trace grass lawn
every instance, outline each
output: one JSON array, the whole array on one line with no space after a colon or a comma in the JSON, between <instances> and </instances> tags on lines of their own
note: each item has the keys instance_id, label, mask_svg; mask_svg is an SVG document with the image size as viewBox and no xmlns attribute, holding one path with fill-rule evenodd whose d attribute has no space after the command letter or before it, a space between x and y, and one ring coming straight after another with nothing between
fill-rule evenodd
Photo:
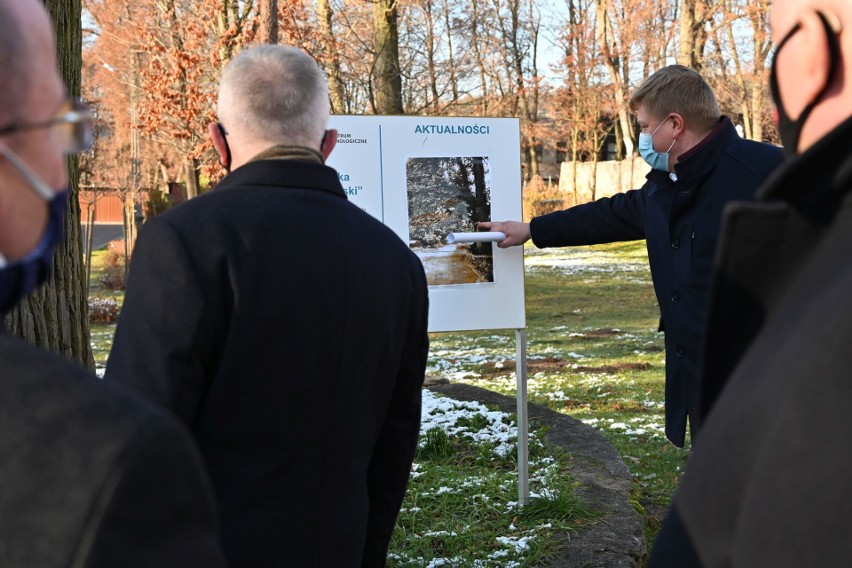
<instances>
[{"instance_id":1,"label":"grass lawn","mask_svg":"<svg viewBox=\"0 0 852 568\"><path fill-rule=\"evenodd\" d=\"M572 416L600 430L618 450L633 475L635 504L646 516L646 536L650 544L679 481L689 451L671 445L664 436L664 350L662 334L657 332L659 314L650 277L644 241L540 251L530 247L525 251L529 373L528 392L530 401ZM514 332L471 332L433 335L429 373L515 396L514 361Z\"/></svg>"},{"instance_id":2,"label":"grass lawn","mask_svg":"<svg viewBox=\"0 0 852 568\"><path fill-rule=\"evenodd\" d=\"M106 269L107 250L95 250L92 255L92 267L89 285L89 297L90 311L93 303L101 301L114 301L119 305L123 302L124 290L112 290L105 287L100 283ZM97 370L102 371L105 367L107 359L112 343L115 330L115 323L91 323L90 328L90 337Z\"/></svg>"},{"instance_id":3,"label":"grass lawn","mask_svg":"<svg viewBox=\"0 0 852 568\"><path fill-rule=\"evenodd\" d=\"M480 404L456 401L424 391L423 417L420 440L407 492L390 545L388 567L437 567L516 568L537 566L550 555L558 544L557 531L561 536L596 520L598 515L584 507L574 496L574 484L570 472L570 455L542 443L544 431L535 425L530 428L530 504L522 508L517 504L517 431L514 416L491 410Z\"/></svg>"}]
</instances>

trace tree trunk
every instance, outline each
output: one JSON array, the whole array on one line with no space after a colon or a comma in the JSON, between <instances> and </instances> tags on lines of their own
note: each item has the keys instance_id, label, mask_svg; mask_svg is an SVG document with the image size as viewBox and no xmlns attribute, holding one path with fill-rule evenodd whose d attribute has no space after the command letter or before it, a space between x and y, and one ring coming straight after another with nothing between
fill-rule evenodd
<instances>
[{"instance_id":1,"label":"tree trunk","mask_svg":"<svg viewBox=\"0 0 852 568\"><path fill-rule=\"evenodd\" d=\"M137 191L134 189L128 189L124 194L123 220L124 224L124 238L125 282L128 275L129 266L137 234L136 211L136 203Z\"/></svg>"},{"instance_id":2,"label":"tree trunk","mask_svg":"<svg viewBox=\"0 0 852 568\"><path fill-rule=\"evenodd\" d=\"M10 332L21 336L31 342L56 352L93 370L94 362L90 344L88 305L85 290L78 190L80 172L77 157L69 161L69 205L65 223L65 240L57 249L54 258L54 268L48 280L28 298L24 300L6 316L5 323ZM81 47L81 0L45 0L57 33L57 48L60 71L70 96L79 96L82 64Z\"/></svg>"},{"instance_id":3,"label":"tree trunk","mask_svg":"<svg viewBox=\"0 0 852 568\"><path fill-rule=\"evenodd\" d=\"M536 137L532 136L530 138L529 154L530 174L530 179L540 176L539 159L538 161L537 145L538 143Z\"/></svg>"},{"instance_id":4,"label":"tree trunk","mask_svg":"<svg viewBox=\"0 0 852 568\"><path fill-rule=\"evenodd\" d=\"M537 69L538 34L540 21L535 19L535 5L534 0L530 0L528 5L530 18L529 24L530 46L529 62L530 72L530 88L525 90L525 104L528 108L529 125L531 132L530 138L531 166L531 179L540 175L538 148L540 143L536 131L538 123L539 89L539 81Z\"/></svg>"},{"instance_id":5,"label":"tree trunk","mask_svg":"<svg viewBox=\"0 0 852 568\"><path fill-rule=\"evenodd\" d=\"M84 297L88 298L88 295L91 277L93 237L93 231L96 218L94 203L90 203L87 207L86 232L85 233L86 243L84 247L86 258L84 266L85 270L84 283Z\"/></svg>"},{"instance_id":6,"label":"tree trunk","mask_svg":"<svg viewBox=\"0 0 852 568\"><path fill-rule=\"evenodd\" d=\"M755 81L751 87L751 93L752 101L751 109L752 113L751 120L751 127L750 138L757 141L763 141L762 116L764 112L764 107L766 99L762 83Z\"/></svg>"},{"instance_id":7,"label":"tree trunk","mask_svg":"<svg viewBox=\"0 0 852 568\"><path fill-rule=\"evenodd\" d=\"M191 199L198 196L199 192L198 167L197 160L191 157L186 157L184 160L184 171L186 183L186 198Z\"/></svg>"},{"instance_id":8,"label":"tree trunk","mask_svg":"<svg viewBox=\"0 0 852 568\"><path fill-rule=\"evenodd\" d=\"M432 0L424 0L423 5L425 19L426 37L426 60L429 82L429 86L432 102L431 100L432 113L436 115L439 113L440 105L440 96L437 84L437 75L435 57L435 43L434 20L432 10Z\"/></svg>"},{"instance_id":9,"label":"tree trunk","mask_svg":"<svg viewBox=\"0 0 852 568\"><path fill-rule=\"evenodd\" d=\"M228 2L223 2L217 16L217 24L219 36L222 37L226 34L230 26L230 8ZM221 42L220 55L222 70L225 67L231 58L231 46L230 42Z\"/></svg>"},{"instance_id":10,"label":"tree trunk","mask_svg":"<svg viewBox=\"0 0 852 568\"><path fill-rule=\"evenodd\" d=\"M536 62L537 26L531 15L530 28L530 65L532 74L530 89L524 74L524 66L526 54L526 50L521 44L521 35L520 4L519 0L512 0L509 4L509 23L508 30L504 27L511 66L511 71L514 76L517 100L521 113L522 130L526 131L522 136L522 145L527 153L526 160L528 167L526 180L538 175L539 171L536 147L538 143L535 131L537 120L537 105L538 91Z\"/></svg>"},{"instance_id":11,"label":"tree trunk","mask_svg":"<svg viewBox=\"0 0 852 568\"><path fill-rule=\"evenodd\" d=\"M346 112L345 91L341 75L340 61L333 29L333 13L328 0L317 0L317 12L321 37L323 38L324 66L328 78L331 109L332 114L342 114Z\"/></svg>"},{"instance_id":12,"label":"tree trunk","mask_svg":"<svg viewBox=\"0 0 852 568\"><path fill-rule=\"evenodd\" d=\"M450 7L447 0L443 0L443 4L447 37L448 64L449 70L449 77L452 94L452 100L453 104L457 103L459 98L458 82L457 81L452 39L452 29L450 15Z\"/></svg>"},{"instance_id":13,"label":"tree trunk","mask_svg":"<svg viewBox=\"0 0 852 568\"><path fill-rule=\"evenodd\" d=\"M479 71L481 92L480 96L481 116L488 116L489 105L488 104L489 93L485 60L480 46L478 16L478 0L471 0L471 7L472 11L471 22L471 43L474 50L476 63Z\"/></svg>"},{"instance_id":14,"label":"tree trunk","mask_svg":"<svg viewBox=\"0 0 852 568\"><path fill-rule=\"evenodd\" d=\"M626 155L632 156L635 148L633 135L632 122L630 118L626 102L627 96L625 84L622 78L621 70L622 66L626 66L628 62L622 53L614 36L614 32L609 13L611 6L609 0L595 0L596 14L596 34L603 58L614 86L616 103L618 107L619 124Z\"/></svg>"},{"instance_id":15,"label":"tree trunk","mask_svg":"<svg viewBox=\"0 0 852 568\"><path fill-rule=\"evenodd\" d=\"M770 52L772 44L769 35L769 2L765 0L760 0L756 5L752 4L750 8L750 19L753 31L753 45L755 77L751 85L752 107L752 129L751 138L758 141L763 141L763 117L767 107L765 86L768 82L766 62Z\"/></svg>"},{"instance_id":16,"label":"tree trunk","mask_svg":"<svg viewBox=\"0 0 852 568\"><path fill-rule=\"evenodd\" d=\"M681 0L679 23L679 38L678 63L692 68L700 73L703 65L703 53L707 38L707 33L705 27L706 19L708 15L706 0Z\"/></svg>"},{"instance_id":17,"label":"tree trunk","mask_svg":"<svg viewBox=\"0 0 852 568\"><path fill-rule=\"evenodd\" d=\"M616 160L620 161L628 157L632 157L632 153L627 153L624 149L626 145L622 130L622 122L619 114L619 121L613 125L613 131L615 135L616 145Z\"/></svg>"},{"instance_id":18,"label":"tree trunk","mask_svg":"<svg viewBox=\"0 0 852 568\"><path fill-rule=\"evenodd\" d=\"M257 36L258 42L265 44L278 44L278 0L260 0L259 15L260 23Z\"/></svg>"},{"instance_id":19,"label":"tree trunk","mask_svg":"<svg viewBox=\"0 0 852 568\"><path fill-rule=\"evenodd\" d=\"M375 48L374 73L374 89L375 109L377 114L403 114L402 89L399 54L398 8L396 0L376 0L374 7L374 42Z\"/></svg>"}]
</instances>

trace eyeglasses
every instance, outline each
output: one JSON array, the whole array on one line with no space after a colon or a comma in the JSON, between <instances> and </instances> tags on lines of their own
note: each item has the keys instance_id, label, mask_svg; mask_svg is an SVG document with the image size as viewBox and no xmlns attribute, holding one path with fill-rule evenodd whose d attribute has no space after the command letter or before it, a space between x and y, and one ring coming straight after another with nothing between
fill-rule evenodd
<instances>
[{"instance_id":1,"label":"eyeglasses","mask_svg":"<svg viewBox=\"0 0 852 568\"><path fill-rule=\"evenodd\" d=\"M31 129L49 128L57 143L63 148L63 152L67 154L75 154L86 150L91 147L93 140L93 118L90 108L85 102L78 100L68 100L63 103L58 115L45 121L28 123L17 123L0 128L0 136Z\"/></svg>"}]
</instances>

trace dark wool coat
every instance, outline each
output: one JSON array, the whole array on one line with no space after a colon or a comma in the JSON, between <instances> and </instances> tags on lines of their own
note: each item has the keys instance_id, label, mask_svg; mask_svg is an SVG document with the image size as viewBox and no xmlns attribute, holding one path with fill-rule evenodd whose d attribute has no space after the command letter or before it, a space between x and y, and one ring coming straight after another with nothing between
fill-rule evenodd
<instances>
[{"instance_id":1,"label":"dark wool coat","mask_svg":"<svg viewBox=\"0 0 852 568\"><path fill-rule=\"evenodd\" d=\"M148 221L141 229L133 257L127 293L105 379L124 382L175 412L194 431L210 472L220 508L221 532L227 558L234 567L275 566L383 566L388 544L405 491L419 431L422 386L428 348L426 279L420 261L391 230L347 200L334 169L309 161L265 160L248 163L228 175L218 188Z\"/></svg>"},{"instance_id":2,"label":"dark wool coat","mask_svg":"<svg viewBox=\"0 0 852 568\"><path fill-rule=\"evenodd\" d=\"M682 524L668 520L657 541L662 552L685 544L676 540L690 538L704 566L758 567L848 566L852 557L852 490L849 481L852 458L852 252L852 118L776 173L761 192L759 203L732 205L726 215L708 325L707 360L702 378L702 413L708 413L705 427L691 457L675 502ZM656 566L681 566L679 558L660 553Z\"/></svg>"},{"instance_id":3,"label":"dark wool coat","mask_svg":"<svg viewBox=\"0 0 852 568\"><path fill-rule=\"evenodd\" d=\"M76 366L0 331L0 542L0 567L148 567L225 566L219 543L212 490L199 453L185 429L159 409L115 386L107 385Z\"/></svg>"},{"instance_id":4,"label":"dark wool coat","mask_svg":"<svg viewBox=\"0 0 852 568\"><path fill-rule=\"evenodd\" d=\"M666 363L665 405L667 438L679 446L683 446L687 416L694 418L698 400L697 377L704 337L706 299L722 211L730 200L752 199L756 189L781 161L784 156L779 148L739 138L729 119L723 118L718 127L699 145L680 157L675 169L678 181L673 181L667 172L651 170L643 187L533 219L530 226L533 243L538 247L573 246L642 239L646 239L652 277L661 313L661 329L665 331Z\"/></svg>"}]
</instances>

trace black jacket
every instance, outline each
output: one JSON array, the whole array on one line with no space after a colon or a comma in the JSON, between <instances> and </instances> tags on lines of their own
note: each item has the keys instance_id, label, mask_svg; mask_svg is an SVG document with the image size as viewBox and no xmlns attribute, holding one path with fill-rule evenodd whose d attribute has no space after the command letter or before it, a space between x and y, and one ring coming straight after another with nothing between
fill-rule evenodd
<instances>
[{"instance_id":1,"label":"black jacket","mask_svg":"<svg viewBox=\"0 0 852 568\"><path fill-rule=\"evenodd\" d=\"M675 445L683 446L687 415L695 417L698 396L697 377L704 337L706 299L723 207L731 200L752 199L756 189L784 157L779 148L739 138L729 119L723 118L719 126L700 145L681 157L675 168L677 182L673 181L667 172L651 170L643 187L533 219L530 227L534 244L539 247L584 245L646 238L652 276L661 314L661 327L665 332L666 358L666 435Z\"/></svg>"},{"instance_id":2,"label":"black jacket","mask_svg":"<svg viewBox=\"0 0 852 568\"><path fill-rule=\"evenodd\" d=\"M132 262L129 284L105 378L128 384L175 412L194 431L211 474L220 509L221 529L226 555L233 566L382 566L408 478L419 430L421 391L428 348L426 278L420 261L392 231L347 200L334 169L308 161L266 160L248 163L227 176L217 188L147 222L141 229Z\"/></svg>"},{"instance_id":3,"label":"black jacket","mask_svg":"<svg viewBox=\"0 0 852 568\"><path fill-rule=\"evenodd\" d=\"M0 554L0 567L172 567L225 565L218 538L212 490L199 453L185 429L159 409L116 386L107 385L76 366L0 331Z\"/></svg>"},{"instance_id":4,"label":"black jacket","mask_svg":"<svg viewBox=\"0 0 852 568\"><path fill-rule=\"evenodd\" d=\"M706 360L702 377L702 414L707 416L700 441L696 445L674 503L684 526L662 531L659 537L661 551L671 548L671 540L689 538L704 566L759 567L845 566L852 557L852 494L848 475L852 462L852 222L852 118L772 176L755 203L732 206L726 215L708 325ZM681 565L678 558L661 558L656 566Z\"/></svg>"}]
</instances>

